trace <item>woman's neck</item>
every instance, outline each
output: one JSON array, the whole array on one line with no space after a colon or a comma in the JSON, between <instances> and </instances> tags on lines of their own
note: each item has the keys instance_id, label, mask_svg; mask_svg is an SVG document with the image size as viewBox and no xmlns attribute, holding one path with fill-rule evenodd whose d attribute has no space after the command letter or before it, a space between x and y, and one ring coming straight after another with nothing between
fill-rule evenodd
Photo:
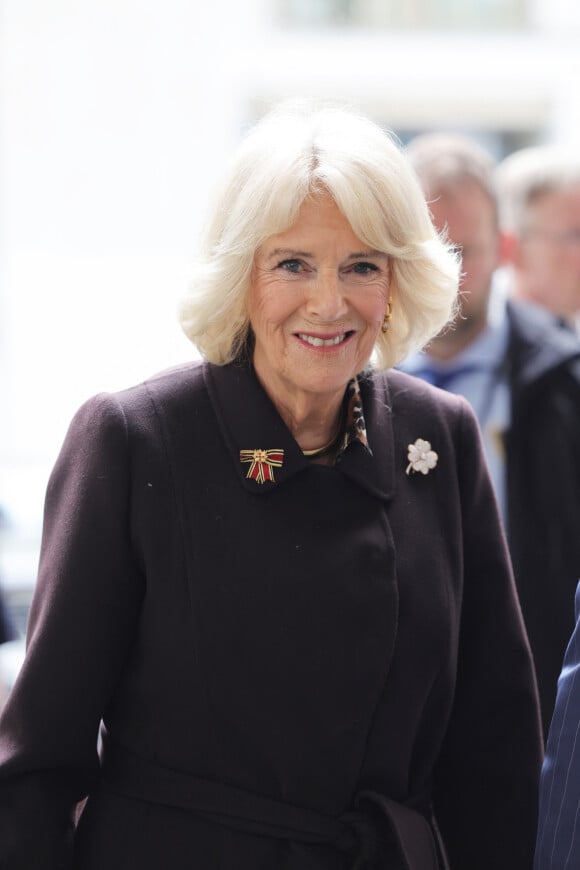
<instances>
[{"instance_id":1,"label":"woman's neck","mask_svg":"<svg viewBox=\"0 0 580 870\"><path fill-rule=\"evenodd\" d=\"M267 368L256 365L255 357L253 363L254 372L260 383L300 447L304 451L317 450L333 443L340 427L342 406L346 384L319 391L299 388L292 378L283 377Z\"/></svg>"},{"instance_id":2,"label":"woman's neck","mask_svg":"<svg viewBox=\"0 0 580 870\"><path fill-rule=\"evenodd\" d=\"M325 447L333 442L337 436L341 421L341 412L344 392L324 393L306 393L299 391L293 392L278 390L274 393L258 375L259 380L288 428L303 451L312 451Z\"/></svg>"},{"instance_id":3,"label":"woman's neck","mask_svg":"<svg viewBox=\"0 0 580 870\"><path fill-rule=\"evenodd\" d=\"M328 446L333 443L337 436L340 423L342 396L336 397L333 402L324 401L321 397L313 396L311 401L304 401L291 403L276 401L276 397L271 397L278 411L295 439L303 451L317 451Z\"/></svg>"}]
</instances>

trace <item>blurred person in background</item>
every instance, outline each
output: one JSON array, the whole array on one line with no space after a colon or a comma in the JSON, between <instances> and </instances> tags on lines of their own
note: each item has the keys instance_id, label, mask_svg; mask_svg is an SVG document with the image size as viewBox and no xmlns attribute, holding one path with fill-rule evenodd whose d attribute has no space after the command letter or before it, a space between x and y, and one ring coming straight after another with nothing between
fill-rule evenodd
<instances>
[{"instance_id":1,"label":"blurred person in background","mask_svg":"<svg viewBox=\"0 0 580 870\"><path fill-rule=\"evenodd\" d=\"M17 632L9 613L9 610L2 587L2 577L0 574L0 645L16 639ZM0 709L5 699L8 687L7 675L4 673L2 657L0 655ZM5 512L0 504L0 542L2 537L7 522Z\"/></svg>"},{"instance_id":2,"label":"blurred person in background","mask_svg":"<svg viewBox=\"0 0 580 870\"><path fill-rule=\"evenodd\" d=\"M0 866L5 870L70 867L80 870L352 870L443 870L481 870L529 870L534 850L541 747L537 687L504 537L473 411L463 398L443 393L391 367L439 331L455 307L459 272L457 256L436 234L417 178L391 137L368 120L341 109L302 107L276 110L247 134L228 172L213 213L191 296L182 309L182 325L204 356L125 391L89 399L73 421L48 486L40 570L29 620L27 656L0 720ZM73 834L74 806L88 796Z\"/></svg>"},{"instance_id":3,"label":"blurred person in background","mask_svg":"<svg viewBox=\"0 0 580 870\"><path fill-rule=\"evenodd\" d=\"M16 638L17 634L10 617L7 602L6 604L5 594L0 585L0 644L3 644Z\"/></svg>"},{"instance_id":4,"label":"blurred person in background","mask_svg":"<svg viewBox=\"0 0 580 870\"><path fill-rule=\"evenodd\" d=\"M575 336L557 326L552 317L536 306L508 300L494 286L494 273L503 260L507 242L499 229L493 158L468 137L429 132L411 141L406 151L422 183L435 224L461 253L463 264L460 311L453 324L434 339L425 350L406 359L402 368L446 389L464 395L475 409L482 432L488 462L507 532L519 595L536 665L545 735L550 721L563 654L573 626L573 602L580 571L580 346Z\"/></svg>"},{"instance_id":5,"label":"blurred person in background","mask_svg":"<svg viewBox=\"0 0 580 870\"><path fill-rule=\"evenodd\" d=\"M567 648L559 680L555 708L549 731L541 777L538 831L534 870L574 870L580 866L580 662L580 582L577 587L575 603L576 624Z\"/></svg>"},{"instance_id":6,"label":"blurred person in background","mask_svg":"<svg viewBox=\"0 0 580 870\"><path fill-rule=\"evenodd\" d=\"M4 594L0 585L0 645L4 644L15 639L17 635L10 618ZM2 656L0 656L0 709L5 700L8 689L9 681L5 672Z\"/></svg>"},{"instance_id":7,"label":"blurred person in background","mask_svg":"<svg viewBox=\"0 0 580 870\"><path fill-rule=\"evenodd\" d=\"M537 304L552 312L562 323L577 332L580 326L580 156L577 151L549 145L522 149L511 154L500 163L496 177L499 200L500 222L505 238L506 262L510 264L509 290L515 298Z\"/></svg>"},{"instance_id":8,"label":"blurred person in background","mask_svg":"<svg viewBox=\"0 0 580 870\"><path fill-rule=\"evenodd\" d=\"M4 595L0 587L0 645L16 638L16 633L12 625L12 623L8 613L8 609Z\"/></svg>"}]
</instances>

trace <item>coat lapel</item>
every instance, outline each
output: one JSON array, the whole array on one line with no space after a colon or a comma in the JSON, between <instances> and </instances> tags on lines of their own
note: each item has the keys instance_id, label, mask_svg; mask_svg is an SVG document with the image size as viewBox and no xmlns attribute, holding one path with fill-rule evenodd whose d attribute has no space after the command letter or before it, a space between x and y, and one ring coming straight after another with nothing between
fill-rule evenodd
<instances>
[{"instance_id":1,"label":"coat lapel","mask_svg":"<svg viewBox=\"0 0 580 870\"><path fill-rule=\"evenodd\" d=\"M358 442L352 443L342 456L337 468L373 495L387 501L393 498L395 490L395 467L393 421L390 404L389 392L386 377L379 374L360 376L359 381L368 441L370 452Z\"/></svg>"},{"instance_id":2,"label":"coat lapel","mask_svg":"<svg viewBox=\"0 0 580 870\"><path fill-rule=\"evenodd\" d=\"M264 495L310 467L300 448L249 366L234 364L223 366L204 364L204 377L222 435L242 486L255 495ZM390 501L394 493L393 430L386 379L379 376L361 377L360 384L370 452L359 441L350 444L335 468L375 496ZM246 452L259 451L281 453L281 466L273 465L270 469L253 467L251 458ZM267 464L268 457L274 462L278 457L274 453L262 457Z\"/></svg>"},{"instance_id":3,"label":"coat lapel","mask_svg":"<svg viewBox=\"0 0 580 870\"><path fill-rule=\"evenodd\" d=\"M252 371L250 367L236 364L221 366L206 364L204 368L204 376L212 404L216 413L217 420L241 484L246 489L256 495L265 495L270 492L273 486L283 484L290 478L308 467L308 461L303 455L298 445ZM263 483L248 475L251 469L251 463L240 458L241 451L274 451L283 453L281 466L272 468L272 479L265 479Z\"/></svg>"}]
</instances>

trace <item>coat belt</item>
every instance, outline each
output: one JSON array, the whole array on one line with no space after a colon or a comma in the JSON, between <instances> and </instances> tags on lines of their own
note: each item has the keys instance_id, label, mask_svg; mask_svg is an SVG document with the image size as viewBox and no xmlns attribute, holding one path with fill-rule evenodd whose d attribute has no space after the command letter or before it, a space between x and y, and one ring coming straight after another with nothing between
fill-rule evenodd
<instances>
[{"instance_id":1,"label":"coat belt","mask_svg":"<svg viewBox=\"0 0 580 870\"><path fill-rule=\"evenodd\" d=\"M200 816L248 833L306 843L329 845L353 857L352 870L440 870L441 866L431 826L424 814L404 804L393 801L373 791L361 791L355 798L352 809L337 817L259 795L234 786L199 778L189 773L172 769L144 759L128 751L109 739L103 752L102 782L107 790L151 803L189 810Z\"/></svg>"}]
</instances>

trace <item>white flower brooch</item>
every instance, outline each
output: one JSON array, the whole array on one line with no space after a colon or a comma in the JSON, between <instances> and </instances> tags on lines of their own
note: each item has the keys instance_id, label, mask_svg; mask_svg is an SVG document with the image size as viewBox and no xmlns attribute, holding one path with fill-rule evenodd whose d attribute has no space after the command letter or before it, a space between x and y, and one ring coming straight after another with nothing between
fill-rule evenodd
<instances>
[{"instance_id":1,"label":"white flower brooch","mask_svg":"<svg viewBox=\"0 0 580 870\"><path fill-rule=\"evenodd\" d=\"M409 463L406 469L407 476L412 472L419 472L426 476L437 464L438 460L438 454L432 450L430 442L420 438L413 444L408 445L408 457Z\"/></svg>"}]
</instances>

